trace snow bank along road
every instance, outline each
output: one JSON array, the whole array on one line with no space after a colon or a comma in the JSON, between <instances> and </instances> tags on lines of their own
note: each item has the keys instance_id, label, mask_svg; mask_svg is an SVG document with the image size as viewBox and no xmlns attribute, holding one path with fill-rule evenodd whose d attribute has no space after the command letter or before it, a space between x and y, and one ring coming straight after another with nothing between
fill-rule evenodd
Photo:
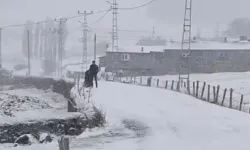
<instances>
[{"instance_id":1,"label":"snow bank along road","mask_svg":"<svg viewBox=\"0 0 250 150\"><path fill-rule=\"evenodd\" d=\"M84 133L79 137L71 142L71 150L93 149L118 150L116 149L137 150L185 150L220 150L224 149L231 150L250 150L250 118L249 114L236 111L210 104L179 93L162 89L143 87L119 83L105 82L101 82L99 88L93 90L93 98L95 105L100 105L106 110L108 123L106 129L102 129L95 132L90 132ZM39 149L41 147L51 150L56 148L56 142L45 146L40 145L35 148L35 145L23 149ZM23 150L20 147L14 149ZM0 149L6 149L0 147Z\"/></svg>"}]
</instances>

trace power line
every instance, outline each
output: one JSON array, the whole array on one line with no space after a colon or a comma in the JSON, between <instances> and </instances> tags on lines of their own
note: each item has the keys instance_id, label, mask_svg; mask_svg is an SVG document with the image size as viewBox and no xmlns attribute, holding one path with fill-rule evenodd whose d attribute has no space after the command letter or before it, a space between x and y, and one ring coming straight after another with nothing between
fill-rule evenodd
<instances>
[{"instance_id":1,"label":"power line","mask_svg":"<svg viewBox=\"0 0 250 150\"><path fill-rule=\"evenodd\" d=\"M42 21L34 23L30 23L20 24L9 25L1 27L2 29L6 28L17 27L29 25L33 25L38 24L50 22L48 20L46 21ZM50 21L51 21L51 20L50 19Z\"/></svg>"},{"instance_id":2,"label":"power line","mask_svg":"<svg viewBox=\"0 0 250 150\"><path fill-rule=\"evenodd\" d=\"M137 30L123 29L118 29L118 31L130 32L134 32L135 34L135 32L146 33L152 33L152 31L146 30ZM108 31L112 31L112 29L108 28L91 28L94 30L99 30Z\"/></svg>"},{"instance_id":3,"label":"power line","mask_svg":"<svg viewBox=\"0 0 250 150\"><path fill-rule=\"evenodd\" d=\"M46 21L41 21L33 23L32 23L16 24L4 26L0 27L0 28L4 29L5 28L20 27L21 26L32 25L46 23L52 21L50 20L44 20ZM148 5L158 0L153 0L149 2L141 5L139 6L128 8L114 8L116 9L127 10L131 10L140 8ZM97 11L92 13L94 14L92 15L101 13L106 12L106 13L108 12L112 9L115 9L113 8L109 8L109 9ZM78 18L83 16L85 15L78 15L74 16L64 17L64 18L69 20L72 19ZM100 20L103 18L104 18L103 16ZM55 21L58 19L53 20ZM97 22L99 22L98 20Z\"/></svg>"},{"instance_id":4,"label":"power line","mask_svg":"<svg viewBox=\"0 0 250 150\"><path fill-rule=\"evenodd\" d=\"M147 6L148 5L158 0L153 0L151 1L146 3L139 6L128 8L119 8L117 9L126 10L131 10L136 9Z\"/></svg>"},{"instance_id":5,"label":"power line","mask_svg":"<svg viewBox=\"0 0 250 150\"><path fill-rule=\"evenodd\" d=\"M99 19L89 25L93 25L98 23L112 10L110 9L108 10L107 10L105 14L99 18Z\"/></svg>"},{"instance_id":6,"label":"power line","mask_svg":"<svg viewBox=\"0 0 250 150\"><path fill-rule=\"evenodd\" d=\"M110 9L111 8L99 11L94 12L94 10L91 15L93 15L102 13L112 10ZM68 17L66 18L69 19L73 19L77 18L82 17L85 15L83 14L79 14L79 15Z\"/></svg>"},{"instance_id":7,"label":"power line","mask_svg":"<svg viewBox=\"0 0 250 150\"><path fill-rule=\"evenodd\" d=\"M56 23L58 19L53 19L55 20L49 20L41 21L33 23L16 24L4 26L0 27L0 28L4 29L5 28L20 27L20 26L33 25L39 24L46 23L53 21L56 21ZM72 19L78 18L81 17L85 16L81 14L81 15L72 16L66 17L63 18L68 20ZM110 8L109 9L98 11L92 13L94 14L92 15L101 13L106 12L111 10Z\"/></svg>"}]
</instances>

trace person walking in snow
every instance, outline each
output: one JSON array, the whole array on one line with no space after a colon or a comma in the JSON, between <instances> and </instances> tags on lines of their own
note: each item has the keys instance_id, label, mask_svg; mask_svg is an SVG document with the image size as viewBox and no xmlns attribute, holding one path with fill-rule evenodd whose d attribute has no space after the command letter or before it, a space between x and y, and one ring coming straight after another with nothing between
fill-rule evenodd
<instances>
[{"instance_id":1,"label":"person walking in snow","mask_svg":"<svg viewBox=\"0 0 250 150\"><path fill-rule=\"evenodd\" d=\"M92 80L93 83L93 78L94 78L96 86L96 89L98 87L97 80L97 75L99 71L99 67L96 65L95 61L92 61L92 65L91 63L89 70L91 74Z\"/></svg>"},{"instance_id":2,"label":"person walking in snow","mask_svg":"<svg viewBox=\"0 0 250 150\"><path fill-rule=\"evenodd\" d=\"M88 69L85 73L84 82L84 87L93 87L93 78L89 70Z\"/></svg>"}]
</instances>

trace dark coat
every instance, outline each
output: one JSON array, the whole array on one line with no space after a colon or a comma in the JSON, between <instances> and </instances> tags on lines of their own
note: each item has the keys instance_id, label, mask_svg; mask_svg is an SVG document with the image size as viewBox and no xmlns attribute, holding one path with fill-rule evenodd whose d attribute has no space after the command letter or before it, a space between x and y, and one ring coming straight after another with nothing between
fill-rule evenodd
<instances>
[{"instance_id":1,"label":"dark coat","mask_svg":"<svg viewBox=\"0 0 250 150\"><path fill-rule=\"evenodd\" d=\"M85 82L84 80L84 86L87 87L93 86L93 80L92 82L93 79L91 74L89 70L88 69L85 73L85 79L84 77Z\"/></svg>"},{"instance_id":2,"label":"dark coat","mask_svg":"<svg viewBox=\"0 0 250 150\"><path fill-rule=\"evenodd\" d=\"M96 76L99 71L99 67L95 64L91 64L89 69L90 73L94 76L95 74Z\"/></svg>"}]
</instances>

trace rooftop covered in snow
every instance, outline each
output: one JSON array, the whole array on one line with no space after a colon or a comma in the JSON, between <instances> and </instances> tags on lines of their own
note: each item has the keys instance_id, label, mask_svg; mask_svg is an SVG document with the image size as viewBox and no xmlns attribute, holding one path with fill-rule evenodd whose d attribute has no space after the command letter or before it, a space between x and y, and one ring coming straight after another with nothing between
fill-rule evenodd
<instances>
[{"instance_id":1,"label":"rooftop covered in snow","mask_svg":"<svg viewBox=\"0 0 250 150\"><path fill-rule=\"evenodd\" d=\"M239 50L237 49L244 50L250 50L250 42L232 42L228 43L216 42L194 42L196 43L191 43L191 49L196 50ZM162 52L169 49L180 50L181 48L181 42L175 42L173 43L169 43L165 46L132 46L119 46L119 51L117 52L124 52L141 53L160 52ZM112 52L112 48L111 47L107 49L107 52Z\"/></svg>"}]
</instances>

